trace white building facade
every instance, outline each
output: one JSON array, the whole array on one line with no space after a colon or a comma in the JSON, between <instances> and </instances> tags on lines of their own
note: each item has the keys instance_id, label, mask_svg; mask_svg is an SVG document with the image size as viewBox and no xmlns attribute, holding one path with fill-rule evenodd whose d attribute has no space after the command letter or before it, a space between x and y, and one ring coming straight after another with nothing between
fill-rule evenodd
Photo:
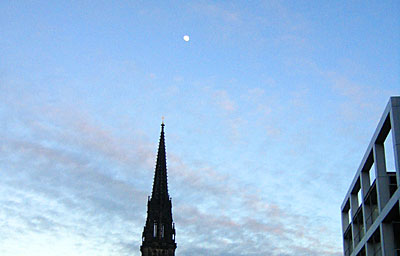
<instances>
[{"instance_id":1,"label":"white building facade","mask_svg":"<svg viewBox=\"0 0 400 256\"><path fill-rule=\"evenodd\" d=\"M387 105L349 189L341 206L344 253L345 256L400 256L400 191L399 187L400 181L400 97L391 97ZM392 168L387 168L389 162ZM391 151L391 155L386 153Z\"/></svg>"}]
</instances>

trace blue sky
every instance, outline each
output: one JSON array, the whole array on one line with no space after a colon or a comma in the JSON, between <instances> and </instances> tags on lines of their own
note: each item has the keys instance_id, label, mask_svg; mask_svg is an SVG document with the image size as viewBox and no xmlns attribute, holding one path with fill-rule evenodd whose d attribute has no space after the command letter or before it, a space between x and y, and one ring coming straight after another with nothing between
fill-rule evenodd
<instances>
[{"instance_id":1,"label":"blue sky","mask_svg":"<svg viewBox=\"0 0 400 256\"><path fill-rule=\"evenodd\" d=\"M0 1L0 255L138 255L146 211L147 197L151 191L161 120L165 116L169 186L177 232L177 255L247 256L254 255L290 256L315 255L339 256L342 252L340 206L389 97L400 92L400 3L396 1L234 1ZM183 41L184 35L190 35L190 42Z\"/></svg>"}]
</instances>

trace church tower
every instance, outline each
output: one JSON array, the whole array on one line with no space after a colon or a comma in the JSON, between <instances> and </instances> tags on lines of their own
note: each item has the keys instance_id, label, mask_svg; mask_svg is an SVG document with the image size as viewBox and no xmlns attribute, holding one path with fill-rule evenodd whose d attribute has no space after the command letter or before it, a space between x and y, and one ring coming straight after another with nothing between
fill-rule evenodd
<instances>
[{"instance_id":1,"label":"church tower","mask_svg":"<svg viewBox=\"0 0 400 256\"><path fill-rule=\"evenodd\" d=\"M147 204L147 217L142 237L142 244L140 248L142 256L174 256L176 247L175 238L175 228L172 217L172 208L171 199L168 193L167 173L164 131L164 122L161 123L161 132L154 178L153 187L151 198L149 197Z\"/></svg>"}]
</instances>

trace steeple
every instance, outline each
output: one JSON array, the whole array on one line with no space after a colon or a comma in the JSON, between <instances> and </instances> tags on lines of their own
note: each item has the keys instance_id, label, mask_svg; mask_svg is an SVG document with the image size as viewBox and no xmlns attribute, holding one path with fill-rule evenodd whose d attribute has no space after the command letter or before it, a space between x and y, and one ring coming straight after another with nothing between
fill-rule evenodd
<instances>
[{"instance_id":1,"label":"steeple","mask_svg":"<svg viewBox=\"0 0 400 256\"><path fill-rule=\"evenodd\" d=\"M165 124L162 122L161 127L161 131L154 177L152 196L149 198L147 206L147 218L142 237L142 245L140 249L142 253L142 256L155 256L157 255L174 256L176 247L175 238L175 229L172 217L172 204L168 192L167 176L166 157L164 131Z\"/></svg>"},{"instance_id":2,"label":"steeple","mask_svg":"<svg viewBox=\"0 0 400 256\"><path fill-rule=\"evenodd\" d=\"M167 183L167 179L166 156L165 147L164 128L165 124L163 122L161 125L161 132L157 157L154 179L152 195L152 199L158 200L161 202L165 200L163 199L169 199Z\"/></svg>"}]
</instances>

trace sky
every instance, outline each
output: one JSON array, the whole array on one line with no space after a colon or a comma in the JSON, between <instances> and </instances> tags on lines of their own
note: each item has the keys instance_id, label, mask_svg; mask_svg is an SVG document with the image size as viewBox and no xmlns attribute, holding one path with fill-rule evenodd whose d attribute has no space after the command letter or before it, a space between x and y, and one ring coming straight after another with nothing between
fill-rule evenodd
<instances>
[{"instance_id":1,"label":"sky","mask_svg":"<svg viewBox=\"0 0 400 256\"><path fill-rule=\"evenodd\" d=\"M400 1L131 1L18 1L5 0L0 3L0 254L4 256L101 255L140 255L141 236L145 222L147 198L151 193L162 115L165 121L169 192L172 199L177 245L176 255L247 256L263 255L280 256L342 256L340 207L388 100L400 92ZM388 156L388 169L394 166ZM190 41L183 40L184 35L190 35Z\"/></svg>"}]
</instances>

